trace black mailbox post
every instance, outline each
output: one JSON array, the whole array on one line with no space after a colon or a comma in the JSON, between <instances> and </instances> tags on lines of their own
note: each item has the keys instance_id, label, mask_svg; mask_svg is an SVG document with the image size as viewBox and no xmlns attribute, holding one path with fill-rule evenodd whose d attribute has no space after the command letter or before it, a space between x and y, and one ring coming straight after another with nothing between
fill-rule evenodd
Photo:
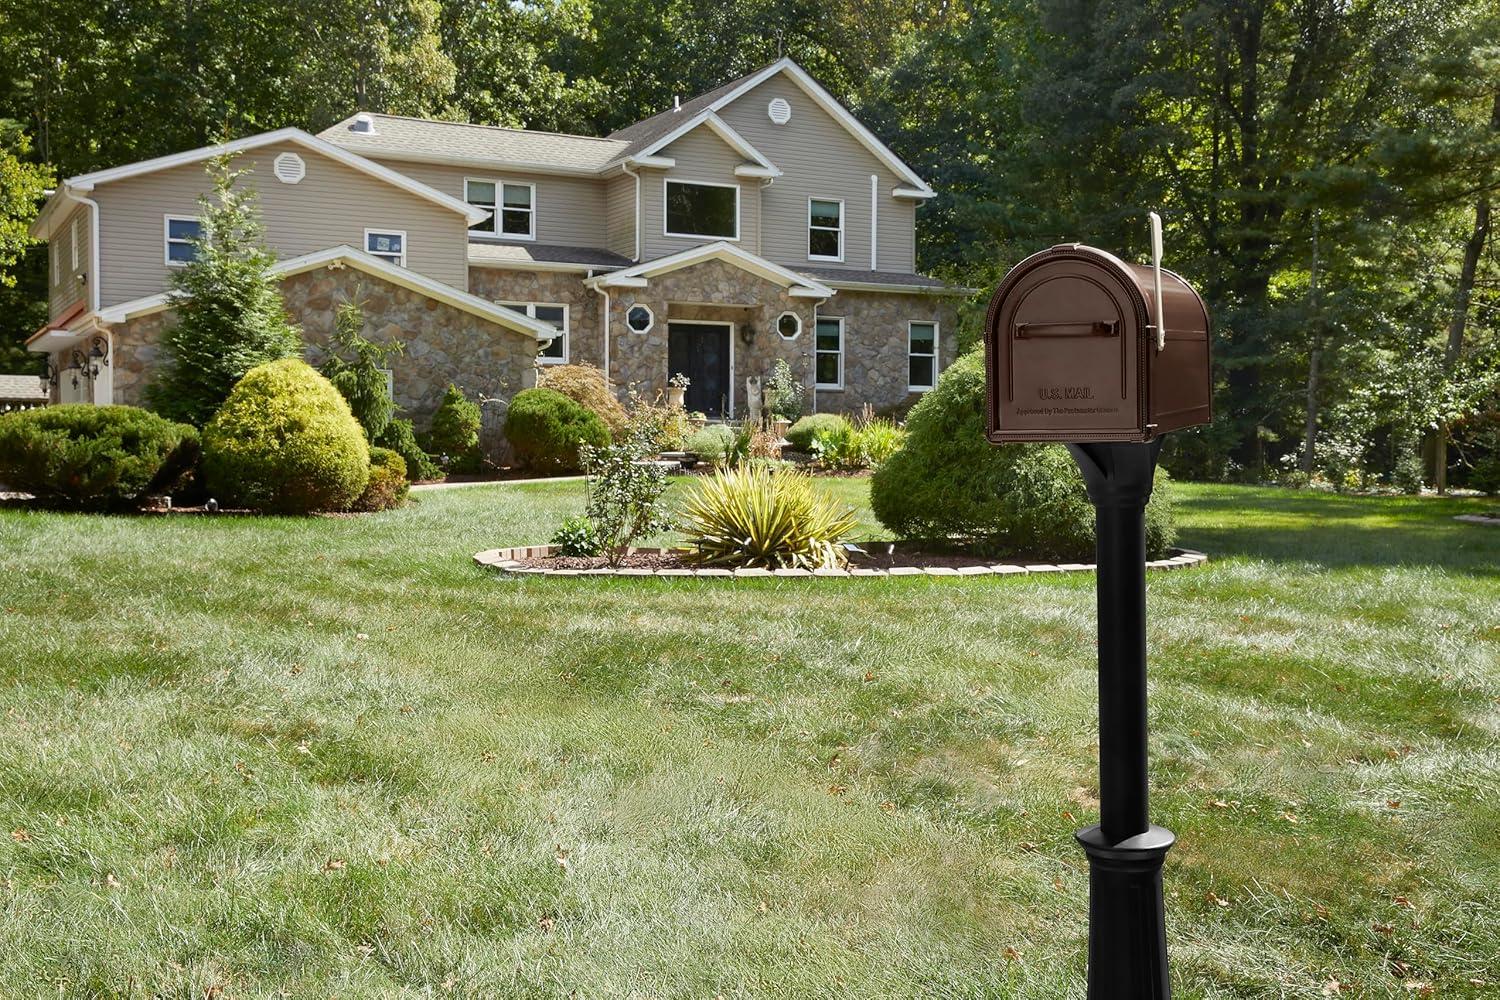
<instances>
[{"instance_id":1,"label":"black mailbox post","mask_svg":"<svg viewBox=\"0 0 1500 1000\"><path fill-rule=\"evenodd\" d=\"M1209 422L1211 418L1207 314L1200 297L1183 279L1160 269L1160 220L1152 213L1154 265L1131 265L1104 251L1074 243L1031 256L1008 272L990 302L985 331L989 439L994 443L1051 441L1066 443L1081 470L1096 516L1101 821L1075 834L1090 861L1089 1000L1166 1000L1169 995L1161 867L1175 836L1148 819L1145 542L1144 513L1165 431Z\"/></svg>"}]
</instances>

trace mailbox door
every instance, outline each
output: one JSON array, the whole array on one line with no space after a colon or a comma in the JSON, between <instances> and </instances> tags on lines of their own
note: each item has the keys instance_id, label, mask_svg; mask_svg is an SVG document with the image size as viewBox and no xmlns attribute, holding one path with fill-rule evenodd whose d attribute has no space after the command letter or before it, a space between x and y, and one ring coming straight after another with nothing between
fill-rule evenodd
<instances>
[{"instance_id":1,"label":"mailbox door","mask_svg":"<svg viewBox=\"0 0 1500 1000\"><path fill-rule=\"evenodd\" d=\"M995 359L1000 380L994 400L993 429L1009 440L1104 440L1141 437L1144 427L1140 390L1142 362L1137 295L1115 272L1090 262L1061 258L1040 263L1010 290L995 319L994 348L1003 355Z\"/></svg>"}]
</instances>

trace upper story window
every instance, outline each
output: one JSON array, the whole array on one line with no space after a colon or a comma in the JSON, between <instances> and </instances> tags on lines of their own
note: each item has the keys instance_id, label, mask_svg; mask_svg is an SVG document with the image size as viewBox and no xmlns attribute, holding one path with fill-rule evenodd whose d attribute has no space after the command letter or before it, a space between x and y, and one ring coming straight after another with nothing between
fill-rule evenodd
<instances>
[{"instance_id":1,"label":"upper story window","mask_svg":"<svg viewBox=\"0 0 1500 1000\"><path fill-rule=\"evenodd\" d=\"M739 240L739 185L667 180L664 186L664 235L695 238L705 237L732 240Z\"/></svg>"},{"instance_id":2,"label":"upper story window","mask_svg":"<svg viewBox=\"0 0 1500 1000\"><path fill-rule=\"evenodd\" d=\"M844 201L838 200L810 198L809 203L808 244L808 257L812 260L844 261Z\"/></svg>"},{"instance_id":3,"label":"upper story window","mask_svg":"<svg viewBox=\"0 0 1500 1000\"><path fill-rule=\"evenodd\" d=\"M568 306L564 304L501 302L501 307L551 325L559 331L559 335L537 354L538 360L544 364L567 364L569 359L568 328Z\"/></svg>"},{"instance_id":4,"label":"upper story window","mask_svg":"<svg viewBox=\"0 0 1500 1000\"><path fill-rule=\"evenodd\" d=\"M937 375L938 323L914 320L908 325L909 391L924 392L934 387Z\"/></svg>"},{"instance_id":5,"label":"upper story window","mask_svg":"<svg viewBox=\"0 0 1500 1000\"><path fill-rule=\"evenodd\" d=\"M388 261L402 267L406 267L406 235L404 231L387 231L367 229L365 233L365 249L371 255Z\"/></svg>"},{"instance_id":6,"label":"upper story window","mask_svg":"<svg viewBox=\"0 0 1500 1000\"><path fill-rule=\"evenodd\" d=\"M169 216L165 216L165 263L170 266L182 266L196 258L197 252L196 241L201 237L201 223L194 217Z\"/></svg>"},{"instance_id":7,"label":"upper story window","mask_svg":"<svg viewBox=\"0 0 1500 1000\"><path fill-rule=\"evenodd\" d=\"M492 217L470 227L470 231L519 239L535 239L536 192L534 184L470 178L465 180L465 199L469 204L492 211Z\"/></svg>"}]
</instances>

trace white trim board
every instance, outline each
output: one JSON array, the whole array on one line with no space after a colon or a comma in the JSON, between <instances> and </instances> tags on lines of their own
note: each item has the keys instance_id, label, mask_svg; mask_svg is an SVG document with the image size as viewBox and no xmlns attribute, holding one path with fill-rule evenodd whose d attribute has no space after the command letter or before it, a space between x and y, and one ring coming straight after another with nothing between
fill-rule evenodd
<instances>
[{"instance_id":1,"label":"white trim board","mask_svg":"<svg viewBox=\"0 0 1500 1000\"><path fill-rule=\"evenodd\" d=\"M552 326L531 319L409 269L397 266L347 245L341 245L278 262L269 269L272 277L283 278L333 264L350 266L521 333L527 334L539 341L551 341L557 334ZM169 293L160 293L113 306L99 311L99 318L103 323L114 324L171 308Z\"/></svg>"},{"instance_id":2,"label":"white trim board","mask_svg":"<svg viewBox=\"0 0 1500 1000\"><path fill-rule=\"evenodd\" d=\"M98 185L206 160L222 154L236 154L283 142L294 143L349 167L386 182L417 196L464 215L471 226L488 217L488 213L398 172L297 128L284 128L212 146L204 147L80 175L67 179L63 186L70 191L90 192Z\"/></svg>"},{"instance_id":3,"label":"white trim board","mask_svg":"<svg viewBox=\"0 0 1500 1000\"><path fill-rule=\"evenodd\" d=\"M784 57L746 78L730 92L714 101L690 122L695 122L723 108L778 73L784 73L817 104L898 177L908 182L910 186L896 189L895 196L922 199L934 197L935 193L931 187L874 135L790 57ZM663 144L664 140L657 140L640 155L652 153ZM668 138L675 138L678 130L674 130Z\"/></svg>"}]
</instances>

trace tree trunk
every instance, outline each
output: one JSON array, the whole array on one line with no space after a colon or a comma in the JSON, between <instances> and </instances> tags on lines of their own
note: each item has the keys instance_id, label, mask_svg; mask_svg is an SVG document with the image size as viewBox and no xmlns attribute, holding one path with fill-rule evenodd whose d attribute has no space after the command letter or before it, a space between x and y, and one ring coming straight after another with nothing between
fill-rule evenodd
<instances>
[{"instance_id":1,"label":"tree trunk","mask_svg":"<svg viewBox=\"0 0 1500 1000\"><path fill-rule=\"evenodd\" d=\"M1303 472L1311 474L1315 467L1315 452L1318 428L1319 408L1318 397L1322 348L1316 343L1310 353L1309 366L1306 387L1306 416L1304 446L1301 467Z\"/></svg>"},{"instance_id":2,"label":"tree trunk","mask_svg":"<svg viewBox=\"0 0 1500 1000\"><path fill-rule=\"evenodd\" d=\"M1491 219L1491 205L1488 192L1481 192L1476 201L1474 223L1470 237L1466 244L1458 285L1455 290L1453 311L1449 326L1444 358L1446 367L1451 369L1461 356L1477 267L1490 233ZM1447 450L1448 426L1439 426L1436 439L1434 463L1434 483L1439 494L1445 493L1447 488ZM1496 91L1492 108L1491 129L1500 133L1500 90Z\"/></svg>"}]
</instances>

